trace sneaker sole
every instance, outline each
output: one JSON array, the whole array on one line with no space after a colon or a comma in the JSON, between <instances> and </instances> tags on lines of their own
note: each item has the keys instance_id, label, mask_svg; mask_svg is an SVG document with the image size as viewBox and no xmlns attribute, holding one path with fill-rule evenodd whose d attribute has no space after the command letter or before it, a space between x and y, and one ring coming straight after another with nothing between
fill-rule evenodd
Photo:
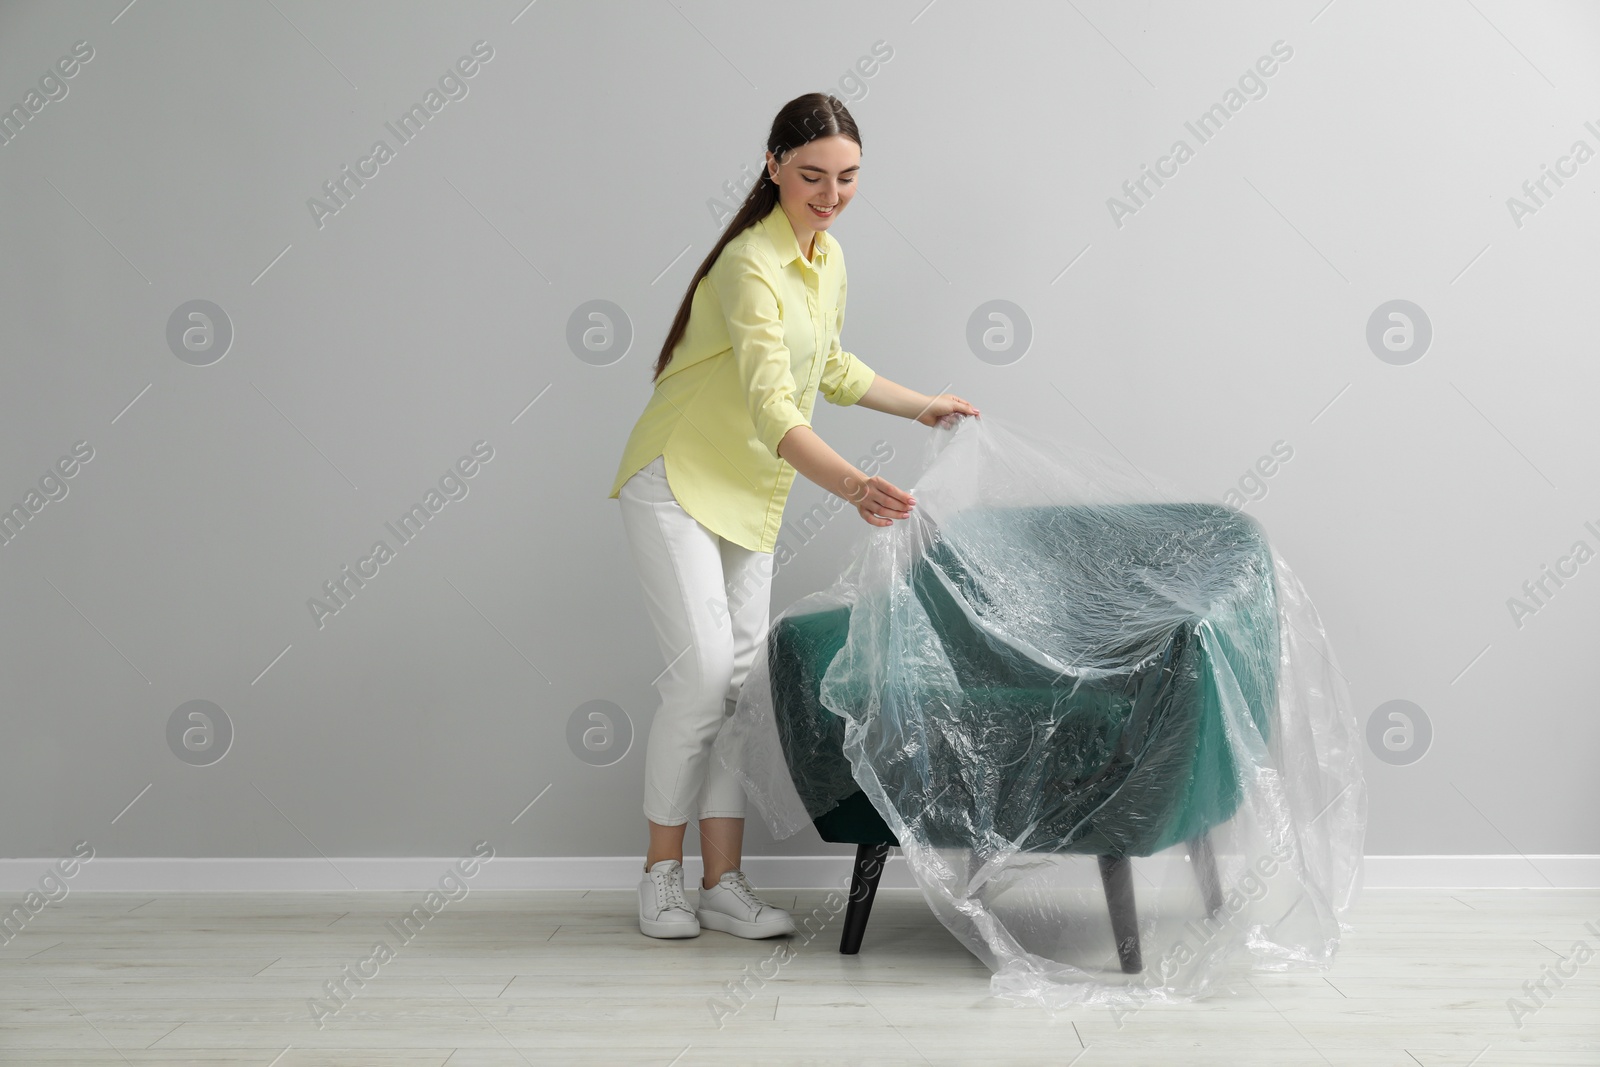
<instances>
[{"instance_id":1,"label":"sneaker sole","mask_svg":"<svg viewBox=\"0 0 1600 1067\"><path fill-rule=\"evenodd\" d=\"M793 933L795 929L791 918L758 924L739 919L722 912L707 910L696 913L701 929L712 929L751 939L759 939Z\"/></svg>"},{"instance_id":2,"label":"sneaker sole","mask_svg":"<svg viewBox=\"0 0 1600 1067\"><path fill-rule=\"evenodd\" d=\"M702 926L696 921L674 921L652 920L641 918L639 924L641 932L648 936L666 939L692 938L699 935Z\"/></svg>"}]
</instances>

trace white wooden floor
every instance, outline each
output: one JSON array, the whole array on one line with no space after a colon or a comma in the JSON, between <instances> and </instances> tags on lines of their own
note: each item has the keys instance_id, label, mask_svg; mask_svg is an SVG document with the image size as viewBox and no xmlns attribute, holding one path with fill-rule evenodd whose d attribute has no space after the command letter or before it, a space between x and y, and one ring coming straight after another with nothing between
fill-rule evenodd
<instances>
[{"instance_id":1,"label":"white wooden floor","mask_svg":"<svg viewBox=\"0 0 1600 1067\"><path fill-rule=\"evenodd\" d=\"M703 1064L989 1064L1408 1067L1600 1065L1600 941L1583 924L1600 925L1600 890L1368 890L1352 919L1358 925L1328 976L1256 977L1236 995L1187 1005L1146 1007L1118 1026L1106 1008L1050 1014L988 997L988 971L938 924L916 890L881 891L859 957L837 954L839 917L811 940L789 939L795 958L774 966L775 941L748 941L712 931L676 943L641 936L631 891L474 892L446 908L390 961L364 967L373 977L319 1030L307 1004L348 966L353 972L379 938L399 944L383 925L416 903L420 894L74 894L46 910L0 952L0 1064L501 1067L578 1063L688 1067ZM1581 941L1595 954L1518 1027L1507 1004ZM824 907L827 891L763 891L769 900L804 911ZM743 1000L728 997L726 984L747 975Z\"/></svg>"}]
</instances>

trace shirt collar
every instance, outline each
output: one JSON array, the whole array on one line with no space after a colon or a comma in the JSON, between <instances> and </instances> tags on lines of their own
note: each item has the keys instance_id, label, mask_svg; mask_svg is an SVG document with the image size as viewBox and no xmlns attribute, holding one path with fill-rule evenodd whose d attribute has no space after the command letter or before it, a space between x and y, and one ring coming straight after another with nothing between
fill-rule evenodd
<instances>
[{"instance_id":1,"label":"shirt collar","mask_svg":"<svg viewBox=\"0 0 1600 1067\"><path fill-rule=\"evenodd\" d=\"M794 230L780 204L774 206L762 222L778 255L780 265L784 266L796 259L816 270L824 266L832 241L831 235L824 231L816 231L812 263L807 264L802 254Z\"/></svg>"}]
</instances>

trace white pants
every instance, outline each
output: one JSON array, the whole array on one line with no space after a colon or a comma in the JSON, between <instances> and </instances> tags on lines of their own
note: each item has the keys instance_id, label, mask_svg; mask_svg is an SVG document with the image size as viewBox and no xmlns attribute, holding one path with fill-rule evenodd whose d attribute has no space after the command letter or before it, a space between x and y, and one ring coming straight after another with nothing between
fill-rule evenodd
<instances>
[{"instance_id":1,"label":"white pants","mask_svg":"<svg viewBox=\"0 0 1600 1067\"><path fill-rule=\"evenodd\" d=\"M656 683L661 700L650 729L645 764L644 815L657 824L676 826L695 818L745 817L747 801L741 784L712 754L712 744L726 717L732 714L741 687L768 628L773 554L753 551L719 537L687 513L671 493L661 455L630 477L619 492L622 518L666 669Z\"/></svg>"}]
</instances>

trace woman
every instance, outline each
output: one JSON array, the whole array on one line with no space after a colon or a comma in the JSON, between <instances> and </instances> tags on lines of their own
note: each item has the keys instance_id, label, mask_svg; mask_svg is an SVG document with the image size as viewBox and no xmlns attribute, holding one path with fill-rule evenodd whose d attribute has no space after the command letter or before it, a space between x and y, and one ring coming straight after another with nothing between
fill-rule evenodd
<instances>
[{"instance_id":1,"label":"woman","mask_svg":"<svg viewBox=\"0 0 1600 1067\"><path fill-rule=\"evenodd\" d=\"M617 499L666 668L658 681L662 702L648 736L644 805L650 840L639 889L639 929L649 937L695 937L704 926L753 939L794 932L790 914L757 898L740 867L746 796L736 778L712 756L711 746L737 695L768 625L773 558L783 509L796 472L853 504L866 522L883 528L910 515L915 499L881 477L868 477L827 445L809 426L816 393L837 405L857 404L931 425L978 410L954 394L927 396L888 381L838 345L846 292L843 252L828 231L855 194L860 155L858 128L841 101L832 95L806 94L784 105L771 125L763 174L693 277L655 365L655 389L630 435L610 497ZM683 897L683 840L690 815L698 816L705 878L692 911Z\"/></svg>"}]
</instances>

